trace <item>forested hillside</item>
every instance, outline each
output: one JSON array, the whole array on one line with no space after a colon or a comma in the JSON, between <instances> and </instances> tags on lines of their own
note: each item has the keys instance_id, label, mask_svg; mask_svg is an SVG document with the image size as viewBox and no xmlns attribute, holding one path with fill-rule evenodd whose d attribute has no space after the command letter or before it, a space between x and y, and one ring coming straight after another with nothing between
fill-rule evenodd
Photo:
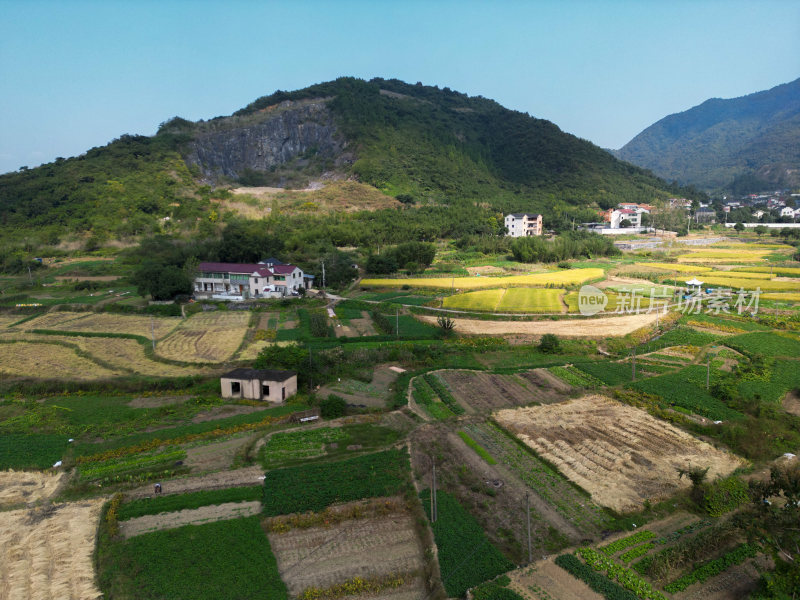
<instances>
[{"instance_id":1,"label":"forested hillside","mask_svg":"<svg viewBox=\"0 0 800 600\"><path fill-rule=\"evenodd\" d=\"M227 188L243 185L269 185L295 188L330 179L355 178L403 201L407 211L404 228L391 224L385 232L368 231L394 221L391 208L386 215L348 215L335 220L362 222L360 236L395 239L399 230L419 230L422 240L459 233L480 233L496 226L487 220L509 210L536 210L544 213L552 227L574 218L591 220L595 215L586 208L606 207L625 200L647 201L686 191L674 189L642 169L623 163L595 145L562 132L553 123L503 108L494 101L449 90L392 80L343 78L293 92L277 92L259 99L233 115L194 123L177 117L165 122L154 137L125 135L103 147L91 149L83 155L0 176L0 219L6 239L25 239L29 245L55 244L66 236L76 236L95 247L109 240L160 232L188 232L213 225L220 216L212 200L226 197ZM462 212L433 219L426 212L433 206L458 206ZM355 229L342 225L350 232L341 243L351 243Z\"/></svg>"},{"instance_id":2,"label":"forested hillside","mask_svg":"<svg viewBox=\"0 0 800 600\"><path fill-rule=\"evenodd\" d=\"M792 187L800 184L800 79L768 90L733 99L711 99L687 111L665 117L639 134L616 153L619 158L649 169L662 177L708 190L725 190L743 194L776 187Z\"/></svg>"}]
</instances>

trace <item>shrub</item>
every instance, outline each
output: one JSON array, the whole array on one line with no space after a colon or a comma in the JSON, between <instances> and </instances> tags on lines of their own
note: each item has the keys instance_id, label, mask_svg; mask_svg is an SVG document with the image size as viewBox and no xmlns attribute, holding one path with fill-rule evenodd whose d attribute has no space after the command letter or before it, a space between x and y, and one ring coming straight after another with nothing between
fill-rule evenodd
<instances>
[{"instance_id":1,"label":"shrub","mask_svg":"<svg viewBox=\"0 0 800 600\"><path fill-rule=\"evenodd\" d=\"M346 412L347 403L344 399L334 394L330 394L327 399L323 400L320 404L321 416L324 418L336 418L344 416Z\"/></svg>"},{"instance_id":2,"label":"shrub","mask_svg":"<svg viewBox=\"0 0 800 600\"><path fill-rule=\"evenodd\" d=\"M539 350L545 353L550 353L552 354L560 352L561 348L560 341L558 337L554 334L547 333L542 336L539 342Z\"/></svg>"}]
</instances>

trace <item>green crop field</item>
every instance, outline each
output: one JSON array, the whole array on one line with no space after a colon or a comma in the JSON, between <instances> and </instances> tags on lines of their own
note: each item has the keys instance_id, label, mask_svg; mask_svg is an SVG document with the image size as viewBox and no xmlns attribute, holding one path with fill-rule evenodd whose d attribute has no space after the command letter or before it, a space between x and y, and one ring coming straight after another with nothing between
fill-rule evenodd
<instances>
[{"instance_id":1,"label":"green crop field","mask_svg":"<svg viewBox=\"0 0 800 600\"><path fill-rule=\"evenodd\" d=\"M706 366L694 365L675 372L634 382L628 386L647 393L656 395L663 399L665 405L673 405L681 407L713 420L735 420L743 417L742 413L728 407L721 401L711 396L705 389Z\"/></svg>"},{"instance_id":2,"label":"green crop field","mask_svg":"<svg viewBox=\"0 0 800 600\"><path fill-rule=\"evenodd\" d=\"M781 335L774 333L759 332L745 334L729 337L724 340L725 345L729 346L734 349L747 354L759 354L772 357L780 356L785 357L800 357L800 340L785 335Z\"/></svg>"},{"instance_id":3,"label":"green crop field","mask_svg":"<svg viewBox=\"0 0 800 600\"><path fill-rule=\"evenodd\" d=\"M343 457L354 452L346 448L358 445L363 450L388 446L397 440L399 434L394 430L384 427L368 424L359 424L333 428L322 428L273 434L259 451L259 462L267 469L285 465L290 465L321 457Z\"/></svg>"},{"instance_id":4,"label":"green crop field","mask_svg":"<svg viewBox=\"0 0 800 600\"><path fill-rule=\"evenodd\" d=\"M591 376L607 385L614 386L631 381L632 373L632 367L630 363L625 362L603 361L597 362L576 364L575 368Z\"/></svg>"},{"instance_id":5,"label":"green crop field","mask_svg":"<svg viewBox=\"0 0 800 600\"><path fill-rule=\"evenodd\" d=\"M438 549L438 558L444 587L450 597L462 597L469 588L492 578L515 567L491 543L477 521L447 492L439 490L436 495L438 520L431 524ZM426 512L430 519L431 511L431 497L430 490L424 490L421 495Z\"/></svg>"},{"instance_id":6,"label":"green crop field","mask_svg":"<svg viewBox=\"0 0 800 600\"><path fill-rule=\"evenodd\" d=\"M379 453L365 455L338 462L316 464L278 469L267 472L264 484L264 513L269 516L299 512L321 510L334 503L401 493L408 488L410 471L408 454L404 451L393 449Z\"/></svg>"},{"instance_id":7,"label":"green crop field","mask_svg":"<svg viewBox=\"0 0 800 600\"><path fill-rule=\"evenodd\" d=\"M101 556L98 583L106 598L135 598L139 600L203 600L209 598L283 600L288 598L286 588L279 575L276 562L258 516L201 524L143 534L126 540L113 540L100 549Z\"/></svg>"},{"instance_id":8,"label":"green crop field","mask_svg":"<svg viewBox=\"0 0 800 600\"><path fill-rule=\"evenodd\" d=\"M56 462L61 459L69 444L66 435L44 434L28 434L0 433L0 470L11 469L45 469L50 467Z\"/></svg>"}]
</instances>

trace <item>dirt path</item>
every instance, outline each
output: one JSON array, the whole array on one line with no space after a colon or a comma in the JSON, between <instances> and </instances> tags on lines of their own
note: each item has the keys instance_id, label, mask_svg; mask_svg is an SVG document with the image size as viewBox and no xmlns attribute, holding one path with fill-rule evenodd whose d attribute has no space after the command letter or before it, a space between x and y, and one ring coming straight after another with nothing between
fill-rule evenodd
<instances>
[{"instance_id":1,"label":"dirt path","mask_svg":"<svg viewBox=\"0 0 800 600\"><path fill-rule=\"evenodd\" d=\"M150 532L175 528L190 524L203 524L212 522L256 515L261 511L261 503L257 500L247 502L232 502L209 506L153 515L147 515L119 522L120 533L123 537L128 538Z\"/></svg>"},{"instance_id":2,"label":"dirt path","mask_svg":"<svg viewBox=\"0 0 800 600\"><path fill-rule=\"evenodd\" d=\"M264 469L258 465L235 470L219 472L200 476L180 478L162 481L163 494L171 494L245 486L263 485ZM125 493L127 500L153 496L153 485L146 485Z\"/></svg>"},{"instance_id":3,"label":"dirt path","mask_svg":"<svg viewBox=\"0 0 800 600\"><path fill-rule=\"evenodd\" d=\"M494 335L513 334L542 335L546 333L551 333L566 337L586 337L595 338L625 335L643 327L654 324L659 316L656 312L614 317L606 317L587 319L572 319L533 321L486 321L482 320L453 318L458 333L478 335ZM436 317L422 315L417 317L424 322L435 325Z\"/></svg>"}]
</instances>

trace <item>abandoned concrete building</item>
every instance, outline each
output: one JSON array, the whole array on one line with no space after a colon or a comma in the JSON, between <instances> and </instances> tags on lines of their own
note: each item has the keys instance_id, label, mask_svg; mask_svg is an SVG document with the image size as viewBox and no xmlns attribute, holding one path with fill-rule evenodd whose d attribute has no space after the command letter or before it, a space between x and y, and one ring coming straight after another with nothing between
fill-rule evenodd
<instances>
[{"instance_id":1,"label":"abandoned concrete building","mask_svg":"<svg viewBox=\"0 0 800 600\"><path fill-rule=\"evenodd\" d=\"M223 398L240 398L256 400L262 400L272 403L281 403L297 393L297 375L294 371L262 370L243 368L237 368L221 376L221 394Z\"/></svg>"}]
</instances>

